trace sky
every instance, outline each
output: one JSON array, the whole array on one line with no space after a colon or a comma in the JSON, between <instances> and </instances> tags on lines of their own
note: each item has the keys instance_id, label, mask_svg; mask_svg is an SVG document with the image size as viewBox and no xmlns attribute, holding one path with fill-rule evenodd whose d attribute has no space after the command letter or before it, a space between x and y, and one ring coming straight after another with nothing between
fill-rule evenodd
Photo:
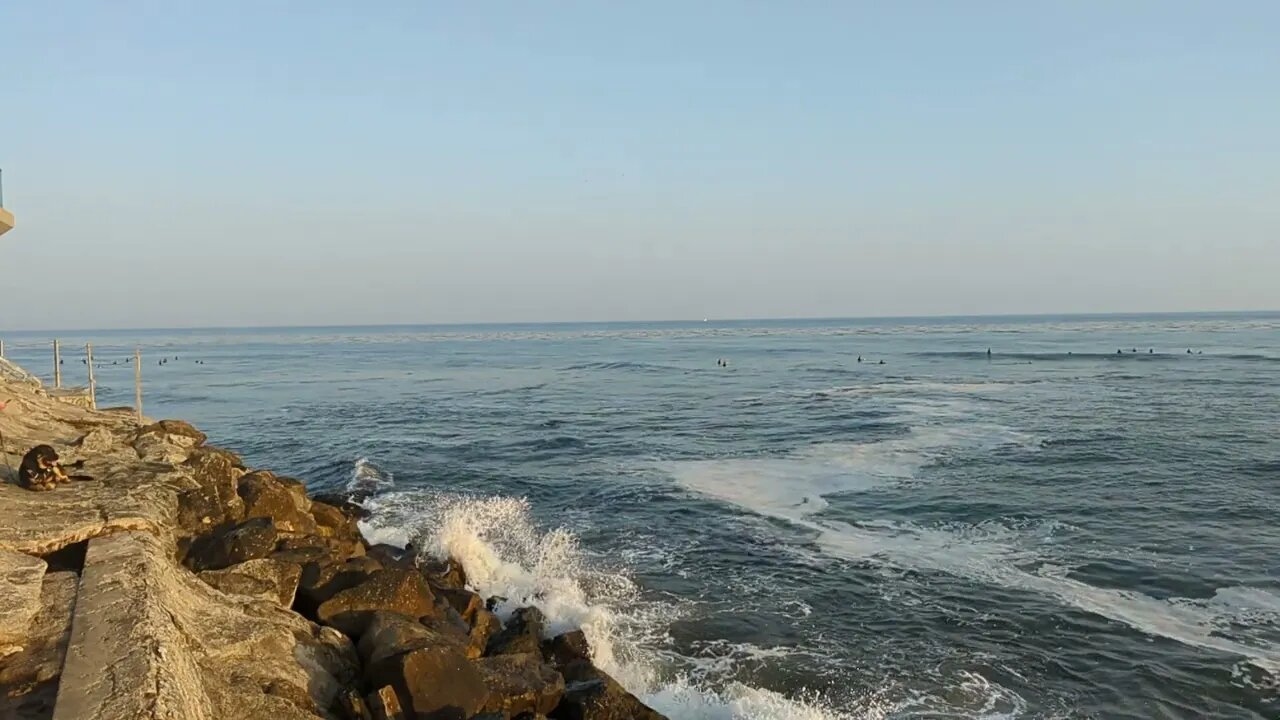
<instances>
[{"instance_id":1,"label":"sky","mask_svg":"<svg viewBox=\"0 0 1280 720\"><path fill-rule=\"evenodd\" d=\"M0 157L5 205L18 227L0 238L0 329L26 329L1185 311L1280 309L1280 2L1142 1L664 2L66 2L0 2Z\"/></svg>"}]
</instances>

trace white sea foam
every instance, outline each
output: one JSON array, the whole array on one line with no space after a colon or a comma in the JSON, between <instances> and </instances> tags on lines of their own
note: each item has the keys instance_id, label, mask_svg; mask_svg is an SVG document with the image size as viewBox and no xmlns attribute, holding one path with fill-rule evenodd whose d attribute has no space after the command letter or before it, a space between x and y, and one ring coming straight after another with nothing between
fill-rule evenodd
<instances>
[{"instance_id":1,"label":"white sea foam","mask_svg":"<svg viewBox=\"0 0 1280 720\"><path fill-rule=\"evenodd\" d=\"M1067 573L1051 565L1043 572L1028 571L1022 567L1041 560L1036 536L990 527L926 528L907 523L877 521L853 524L820 517L828 504L824 497L911 479L919 469L958 447L991 447L1006 443L1024 443L1026 438L1012 431L968 425L962 428L944 426L915 429L906 437L859 445L841 444L821 445L780 458L711 460L668 463L664 466L683 487L762 515L782 519L815 532L815 543L831 556L907 570L942 573L977 582L1042 594L1069 606L1122 623L1141 632L1189 645L1240 656L1271 673L1280 672L1280 648L1272 642L1248 637L1232 621L1262 619L1269 622L1280 618L1280 597L1256 588L1223 588L1211 600L1154 598L1139 592L1097 587L1069 577Z\"/></svg>"},{"instance_id":2,"label":"white sea foam","mask_svg":"<svg viewBox=\"0 0 1280 720\"><path fill-rule=\"evenodd\" d=\"M365 457L361 457L355 462L351 477L347 484L347 492L362 496L384 491L394 486L394 477L392 473L376 466Z\"/></svg>"},{"instance_id":3,"label":"white sea foam","mask_svg":"<svg viewBox=\"0 0 1280 720\"><path fill-rule=\"evenodd\" d=\"M424 552L438 557L452 556L462 562L472 588L483 595L508 598L498 607L500 616L526 604L538 607L548 616L550 634L581 627L591 644L595 663L656 709L677 720L825 720L886 717L872 701L866 708L835 710L819 698L789 698L775 692L734 682L717 682L719 672L690 658L674 658L667 649L667 627L680 613L679 605L645 598L626 573L594 562L578 546L576 537L566 529L543 530L532 520L526 500L501 496L478 498L423 491L395 491L369 498L365 504L373 512L360 526L371 539L392 538L419 543ZM672 664L693 668L693 672L672 673Z\"/></svg>"}]
</instances>

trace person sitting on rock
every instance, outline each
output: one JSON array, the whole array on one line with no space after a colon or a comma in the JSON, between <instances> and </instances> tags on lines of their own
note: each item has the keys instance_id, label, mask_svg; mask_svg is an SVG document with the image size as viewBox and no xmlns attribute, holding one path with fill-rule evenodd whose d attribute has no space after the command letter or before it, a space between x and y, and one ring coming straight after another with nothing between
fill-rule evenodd
<instances>
[{"instance_id":1,"label":"person sitting on rock","mask_svg":"<svg viewBox=\"0 0 1280 720\"><path fill-rule=\"evenodd\" d=\"M19 486L29 490L38 491L52 490L57 484L71 481L59 464L59 458L55 450L51 446L42 444L31 448L24 456L19 467L18 480Z\"/></svg>"}]
</instances>

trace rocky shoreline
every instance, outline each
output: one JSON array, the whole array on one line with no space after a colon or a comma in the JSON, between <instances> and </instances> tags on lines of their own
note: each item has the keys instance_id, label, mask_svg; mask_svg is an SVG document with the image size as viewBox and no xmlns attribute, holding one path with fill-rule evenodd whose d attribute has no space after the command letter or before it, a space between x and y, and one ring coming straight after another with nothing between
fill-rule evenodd
<instances>
[{"instance_id":1,"label":"rocky shoreline","mask_svg":"<svg viewBox=\"0 0 1280 720\"><path fill-rule=\"evenodd\" d=\"M501 598L484 598L471 590L458 562L365 540L357 524L363 508L341 497L311 497L302 481L247 466L232 452L207 445L205 434L183 421L138 422L131 412L89 410L52 400L37 384L0 379L0 425L6 456L0 495L0 718L72 720L78 719L201 718L376 720L468 719L651 720L662 718L593 664L587 640L579 630L548 638L545 619L536 607L520 608L504 621L493 612ZM25 449L42 442L54 446L65 460L80 460L91 481L75 482L41 494L15 486L13 470Z\"/></svg>"}]
</instances>

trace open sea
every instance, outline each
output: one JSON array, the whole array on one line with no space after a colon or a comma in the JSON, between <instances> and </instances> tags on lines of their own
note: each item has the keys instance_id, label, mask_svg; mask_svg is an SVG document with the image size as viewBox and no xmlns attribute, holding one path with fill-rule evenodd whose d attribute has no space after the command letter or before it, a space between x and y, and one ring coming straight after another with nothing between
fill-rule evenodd
<instances>
[{"instance_id":1,"label":"open sea","mask_svg":"<svg viewBox=\"0 0 1280 720\"><path fill-rule=\"evenodd\" d=\"M676 719L990 718L1280 718L1280 313L1192 315L62 332L64 383L85 382L77 344L95 343L100 407L133 403L132 348L142 346L146 414L188 419L252 464L301 478L317 489L346 489L374 510L365 528L374 540L407 541L460 558L479 592L542 607L557 628L584 627L602 666L663 712ZM52 374L50 333L4 333L8 357L47 380Z\"/></svg>"}]
</instances>

